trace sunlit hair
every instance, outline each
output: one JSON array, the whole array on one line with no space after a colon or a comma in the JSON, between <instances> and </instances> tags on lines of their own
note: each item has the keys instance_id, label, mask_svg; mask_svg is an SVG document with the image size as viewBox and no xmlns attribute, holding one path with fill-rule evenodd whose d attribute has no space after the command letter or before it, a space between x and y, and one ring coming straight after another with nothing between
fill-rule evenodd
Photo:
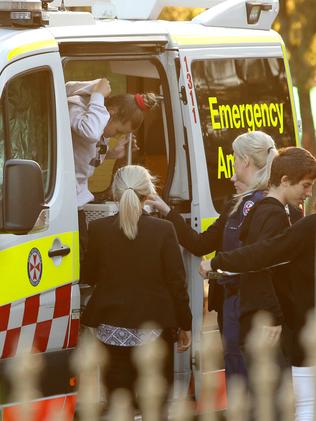
<instances>
[{"instance_id":1,"label":"sunlit hair","mask_svg":"<svg viewBox=\"0 0 316 421\"><path fill-rule=\"evenodd\" d=\"M268 187L272 162L274 157L278 155L274 141L270 135L260 131L256 131L252 132L248 132L239 136L234 140L232 145L235 156L236 155L243 160L251 159L256 169L251 182L246 191L240 194L233 195L236 199L233 207L230 213L234 213L237 209L245 196L257 190L266 190Z\"/></svg>"},{"instance_id":2,"label":"sunlit hair","mask_svg":"<svg viewBox=\"0 0 316 421\"><path fill-rule=\"evenodd\" d=\"M132 131L137 130L141 125L144 119L144 111L140 108L135 99L135 95L131 94L123 94L119 95L116 95L105 98L105 104L107 108L111 108L117 110L114 118L124 124L128 122L131 122ZM142 96L145 106L148 111L157 107L161 101L161 97L153 93L145 93L143 94L137 94Z\"/></svg>"},{"instance_id":3,"label":"sunlit hair","mask_svg":"<svg viewBox=\"0 0 316 421\"><path fill-rule=\"evenodd\" d=\"M281 184L281 178L286 175L291 185L296 184L305 178L308 178L312 180L316 178L316 158L308 151L299 147L287 147L279 150L279 154L273 161L271 168L270 184L277 187Z\"/></svg>"},{"instance_id":4,"label":"sunlit hair","mask_svg":"<svg viewBox=\"0 0 316 421\"><path fill-rule=\"evenodd\" d=\"M154 182L154 177L152 177L146 168L136 165L127 165L127 166L120 168L116 173L113 180L112 189L113 196L115 201L119 202L119 224L125 235L131 240L136 238L138 230L138 222L142 212L142 202L148 195L156 193Z\"/></svg>"}]
</instances>

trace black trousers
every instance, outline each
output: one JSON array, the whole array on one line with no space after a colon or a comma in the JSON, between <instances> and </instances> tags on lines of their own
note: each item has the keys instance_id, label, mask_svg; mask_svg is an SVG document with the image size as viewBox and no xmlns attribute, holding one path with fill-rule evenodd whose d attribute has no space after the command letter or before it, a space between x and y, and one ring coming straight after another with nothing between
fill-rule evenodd
<instances>
[{"instance_id":1,"label":"black trousers","mask_svg":"<svg viewBox=\"0 0 316 421\"><path fill-rule=\"evenodd\" d=\"M103 379L109 401L111 400L111 395L118 389L124 389L130 392L133 405L135 409L139 408L139 401L136 390L136 385L138 378L138 371L133 359L133 353L136 347L113 346L102 343L107 354L107 364L104 370ZM162 419L165 419L163 414L166 410L166 405L169 393L173 385L174 375L174 340L168 331L165 331L161 336L167 348L167 355L163 367L162 374L166 381L167 387L163 400Z\"/></svg>"}]
</instances>

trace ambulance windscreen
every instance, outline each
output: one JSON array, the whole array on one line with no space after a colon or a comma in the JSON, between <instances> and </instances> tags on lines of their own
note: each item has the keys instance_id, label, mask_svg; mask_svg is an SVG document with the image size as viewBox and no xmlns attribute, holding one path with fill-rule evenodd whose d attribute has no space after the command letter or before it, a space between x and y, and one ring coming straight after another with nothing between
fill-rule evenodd
<instances>
[{"instance_id":1,"label":"ambulance windscreen","mask_svg":"<svg viewBox=\"0 0 316 421\"><path fill-rule=\"evenodd\" d=\"M232 142L239 135L248 131L261 130L271 135L275 141L278 147L295 146L295 133L289 92L283 59L275 58L249 58L245 59L216 59L200 60L192 62L192 72L206 157L210 187L213 203L217 212L221 211L226 201L235 193L232 182L230 180L233 174L233 163Z\"/></svg>"}]
</instances>

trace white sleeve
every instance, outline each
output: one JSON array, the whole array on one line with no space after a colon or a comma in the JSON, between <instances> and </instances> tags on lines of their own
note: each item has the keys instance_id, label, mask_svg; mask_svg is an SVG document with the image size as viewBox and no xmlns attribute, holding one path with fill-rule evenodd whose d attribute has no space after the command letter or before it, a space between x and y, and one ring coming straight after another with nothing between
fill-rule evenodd
<instances>
[{"instance_id":1,"label":"white sleeve","mask_svg":"<svg viewBox=\"0 0 316 421\"><path fill-rule=\"evenodd\" d=\"M91 95L89 103L85 106L82 104L69 104L69 108L71 128L81 137L84 137L88 142L94 143L98 142L110 118L110 115L104 104L104 96L96 92Z\"/></svg>"}]
</instances>

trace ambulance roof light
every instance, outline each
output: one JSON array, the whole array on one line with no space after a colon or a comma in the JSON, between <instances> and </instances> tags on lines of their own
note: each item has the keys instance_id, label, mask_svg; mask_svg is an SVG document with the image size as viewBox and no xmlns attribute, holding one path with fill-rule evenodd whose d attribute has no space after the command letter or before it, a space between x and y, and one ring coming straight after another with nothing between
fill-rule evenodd
<instances>
[{"instance_id":1,"label":"ambulance roof light","mask_svg":"<svg viewBox=\"0 0 316 421\"><path fill-rule=\"evenodd\" d=\"M11 26L37 27L48 23L48 3L56 7L60 10L65 10L65 8L75 6L85 6L90 5L93 13L96 18L145 19L156 19L159 15L163 7L168 6L197 7L205 7L209 9L196 17L191 22L209 26L215 26L237 28L247 28L264 29L269 30L279 11L279 0L150 0L133 2L129 0L26 0L19 1L10 0L0 0L0 25Z\"/></svg>"},{"instance_id":2,"label":"ambulance roof light","mask_svg":"<svg viewBox=\"0 0 316 421\"><path fill-rule=\"evenodd\" d=\"M222 0L138 0L134 1L130 0L64 0L65 8L77 6L91 6L92 12L96 17L100 17L102 7L104 10L104 17L116 17L120 19L143 20L151 19L152 20L157 19L162 9L167 6L190 7L195 7L208 8ZM52 4L55 7L60 7L61 0L54 0ZM112 10L112 16L109 16L109 11Z\"/></svg>"},{"instance_id":3,"label":"ambulance roof light","mask_svg":"<svg viewBox=\"0 0 316 421\"><path fill-rule=\"evenodd\" d=\"M42 2L39 0L27 0L19 1L11 0L4 1L0 0L0 26L11 26L34 27L38 27L46 23L46 19L44 14L42 10ZM45 0L46 4L52 0Z\"/></svg>"},{"instance_id":4,"label":"ambulance roof light","mask_svg":"<svg viewBox=\"0 0 316 421\"><path fill-rule=\"evenodd\" d=\"M207 26L213 26L237 28L270 30L274 21L278 15L279 9L279 0L226 0L195 17L192 21Z\"/></svg>"}]
</instances>

